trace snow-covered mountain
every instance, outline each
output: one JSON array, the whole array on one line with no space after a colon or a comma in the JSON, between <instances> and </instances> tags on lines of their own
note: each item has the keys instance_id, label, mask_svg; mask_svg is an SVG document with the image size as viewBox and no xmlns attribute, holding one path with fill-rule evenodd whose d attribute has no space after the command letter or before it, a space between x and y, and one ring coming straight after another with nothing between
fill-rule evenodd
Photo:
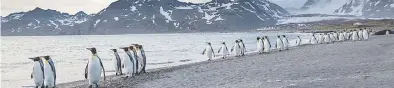
<instances>
[{"instance_id":1,"label":"snow-covered mountain","mask_svg":"<svg viewBox=\"0 0 394 88\"><path fill-rule=\"evenodd\" d=\"M279 17L290 14L285 10L276 4L263 0L215 0L205 3L197 4L182 2L175 0L119 0L112 3L106 8L94 15L88 15L82 12L78 12L76 15L71 15L53 10L44 10L40 8L37 8L31 11L10 14L9 16L4 17L1 22L3 27L1 29L3 35L46 35L69 34L109 34L132 33L146 33L179 32L208 31L231 31L251 29L256 29L268 25L276 24Z\"/></svg>"},{"instance_id":2,"label":"snow-covered mountain","mask_svg":"<svg viewBox=\"0 0 394 88\"><path fill-rule=\"evenodd\" d=\"M79 29L81 26L91 18L91 15L88 15L82 11L75 14L76 15L71 15L66 13L62 13L57 11L48 9L46 10L37 7L33 10L27 12L23 12L13 13L5 17L2 17L1 22L2 25L1 30L1 34L4 35L46 35L67 34L78 34L79 31L74 29Z\"/></svg>"},{"instance_id":3,"label":"snow-covered mountain","mask_svg":"<svg viewBox=\"0 0 394 88\"><path fill-rule=\"evenodd\" d=\"M126 33L165 32L179 32L202 31L227 31L236 30L253 29L268 25L276 24L278 17L289 14L288 12L276 4L267 1L253 0L213 0L207 3L197 4L181 2L174 0L120 0L108 5L110 6L101 11L93 18L92 31L106 34L110 34L119 32Z\"/></svg>"},{"instance_id":4,"label":"snow-covered mountain","mask_svg":"<svg viewBox=\"0 0 394 88\"><path fill-rule=\"evenodd\" d=\"M367 17L394 17L394 0L349 0L348 2L341 7L335 11L335 13L340 14L348 14L360 16Z\"/></svg>"},{"instance_id":5,"label":"snow-covered mountain","mask_svg":"<svg viewBox=\"0 0 394 88\"><path fill-rule=\"evenodd\" d=\"M308 13L312 13L329 14L334 14L334 11L343 5L348 1L346 0L308 0L300 9L301 12L298 13L304 13L302 14Z\"/></svg>"}]
</instances>

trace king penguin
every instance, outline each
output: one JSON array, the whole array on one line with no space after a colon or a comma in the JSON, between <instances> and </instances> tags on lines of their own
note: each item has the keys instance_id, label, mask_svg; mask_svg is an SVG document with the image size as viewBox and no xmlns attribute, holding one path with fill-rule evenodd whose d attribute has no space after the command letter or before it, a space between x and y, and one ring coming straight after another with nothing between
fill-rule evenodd
<instances>
[{"instance_id":1,"label":"king penguin","mask_svg":"<svg viewBox=\"0 0 394 88\"><path fill-rule=\"evenodd\" d=\"M363 31L363 36L364 40L368 40L369 38L369 34L367 29L365 28Z\"/></svg>"},{"instance_id":2,"label":"king penguin","mask_svg":"<svg viewBox=\"0 0 394 88\"><path fill-rule=\"evenodd\" d=\"M269 53L270 51L271 46L268 36L264 36L263 40L263 44L264 48L263 46L264 52L265 53Z\"/></svg>"},{"instance_id":3,"label":"king penguin","mask_svg":"<svg viewBox=\"0 0 394 88\"><path fill-rule=\"evenodd\" d=\"M343 32L339 32L339 40L337 40L341 42L345 40L345 37Z\"/></svg>"},{"instance_id":4,"label":"king penguin","mask_svg":"<svg viewBox=\"0 0 394 88\"><path fill-rule=\"evenodd\" d=\"M35 88L44 88L44 65L41 59L39 58L41 57L36 57L32 58L28 58L31 59L34 61L33 68L33 72L31 73L31 77L34 81L35 85Z\"/></svg>"},{"instance_id":5,"label":"king penguin","mask_svg":"<svg viewBox=\"0 0 394 88\"><path fill-rule=\"evenodd\" d=\"M310 40L310 43L313 44L317 44L318 43L316 38L314 34L312 34L312 36Z\"/></svg>"},{"instance_id":6,"label":"king penguin","mask_svg":"<svg viewBox=\"0 0 394 88\"><path fill-rule=\"evenodd\" d=\"M225 42L222 42L222 46L218 51L218 53L223 52L221 53L222 55L222 59L223 59L227 58L228 52L229 52Z\"/></svg>"},{"instance_id":7,"label":"king penguin","mask_svg":"<svg viewBox=\"0 0 394 88\"><path fill-rule=\"evenodd\" d=\"M114 66L115 71L115 75L122 75L122 74L121 59L117 51L117 49L111 49L114 53L115 57L116 58L112 59Z\"/></svg>"},{"instance_id":8,"label":"king penguin","mask_svg":"<svg viewBox=\"0 0 394 88\"><path fill-rule=\"evenodd\" d=\"M242 39L239 39L239 41L241 49L241 55L244 56L246 51L246 48L244 43Z\"/></svg>"},{"instance_id":9,"label":"king penguin","mask_svg":"<svg viewBox=\"0 0 394 88\"><path fill-rule=\"evenodd\" d=\"M124 73L126 76L126 78L131 77L135 76L134 75L134 65L133 60L134 60L129 48L130 47L122 47L119 49L123 49L125 52L125 57L123 59L123 66L121 66L125 69L123 69Z\"/></svg>"},{"instance_id":10,"label":"king penguin","mask_svg":"<svg viewBox=\"0 0 394 88\"><path fill-rule=\"evenodd\" d=\"M129 46L129 48L131 52L130 51L132 58L133 56L132 60L133 59L134 70L134 74L137 75L139 75L138 69L140 68L139 65L140 65L139 62L141 61L138 61L139 59L137 55L135 46Z\"/></svg>"},{"instance_id":11,"label":"king penguin","mask_svg":"<svg viewBox=\"0 0 394 88\"><path fill-rule=\"evenodd\" d=\"M300 37L301 36L297 36L296 43L297 46L300 46L302 42L302 41Z\"/></svg>"},{"instance_id":12,"label":"king penguin","mask_svg":"<svg viewBox=\"0 0 394 88\"><path fill-rule=\"evenodd\" d=\"M282 35L282 39L284 47L284 50L288 50L289 44L289 42L286 36L284 35Z\"/></svg>"},{"instance_id":13,"label":"king penguin","mask_svg":"<svg viewBox=\"0 0 394 88\"><path fill-rule=\"evenodd\" d=\"M264 48L263 44L262 40L264 40L259 37L257 37L257 50L255 50L261 54L263 53L263 46Z\"/></svg>"},{"instance_id":14,"label":"king penguin","mask_svg":"<svg viewBox=\"0 0 394 88\"><path fill-rule=\"evenodd\" d=\"M101 58L98 57L97 53L96 48L92 47L94 48L85 48L90 51L91 51L92 55L93 56L89 59L85 69L85 79L88 79L89 83L89 88L93 88L94 85L97 88L99 87L99 83L101 78L101 73L103 73L104 77L104 81L106 77L105 74L104 66L103 66Z\"/></svg>"},{"instance_id":15,"label":"king penguin","mask_svg":"<svg viewBox=\"0 0 394 88\"><path fill-rule=\"evenodd\" d=\"M54 64L52 60L49 56L42 56L41 59L43 60L44 64L44 84L45 88L55 88L56 86L56 72Z\"/></svg>"},{"instance_id":16,"label":"king penguin","mask_svg":"<svg viewBox=\"0 0 394 88\"><path fill-rule=\"evenodd\" d=\"M388 29L385 34L388 35L390 35L390 33Z\"/></svg>"},{"instance_id":17,"label":"king penguin","mask_svg":"<svg viewBox=\"0 0 394 88\"><path fill-rule=\"evenodd\" d=\"M138 63L138 67L139 67L137 70L137 71L139 75L142 71L142 68L144 65L143 57L140 49L139 48L139 44L132 44L134 48L136 53L134 54L136 54L138 61L137 59Z\"/></svg>"},{"instance_id":18,"label":"king penguin","mask_svg":"<svg viewBox=\"0 0 394 88\"><path fill-rule=\"evenodd\" d=\"M359 29L358 33L359 39L357 40L361 40L360 41L364 39L363 37L363 33L362 29Z\"/></svg>"},{"instance_id":19,"label":"king penguin","mask_svg":"<svg viewBox=\"0 0 394 88\"><path fill-rule=\"evenodd\" d=\"M241 48L238 40L235 40L235 44L232 46L231 51L235 56L241 56Z\"/></svg>"},{"instance_id":20,"label":"king penguin","mask_svg":"<svg viewBox=\"0 0 394 88\"><path fill-rule=\"evenodd\" d=\"M205 55L205 53L208 58L208 60L212 60L215 56L214 51L211 45L211 43L207 42L207 45L205 49L203 50L202 54Z\"/></svg>"},{"instance_id":21,"label":"king penguin","mask_svg":"<svg viewBox=\"0 0 394 88\"><path fill-rule=\"evenodd\" d=\"M324 38L323 34L319 34L318 39L318 43L323 44L324 40Z\"/></svg>"},{"instance_id":22,"label":"king penguin","mask_svg":"<svg viewBox=\"0 0 394 88\"><path fill-rule=\"evenodd\" d=\"M138 47L137 47L142 57L142 65L143 63L142 68L142 73L146 73L146 55L144 49L142 45L138 45Z\"/></svg>"},{"instance_id":23,"label":"king penguin","mask_svg":"<svg viewBox=\"0 0 394 88\"><path fill-rule=\"evenodd\" d=\"M329 35L330 34L326 33L324 35L324 41L327 45L328 44L331 42L330 39Z\"/></svg>"},{"instance_id":24,"label":"king penguin","mask_svg":"<svg viewBox=\"0 0 394 88\"><path fill-rule=\"evenodd\" d=\"M357 41L359 39L358 34L359 33L355 30L353 30L352 33L352 39L353 41Z\"/></svg>"},{"instance_id":25,"label":"king penguin","mask_svg":"<svg viewBox=\"0 0 394 88\"><path fill-rule=\"evenodd\" d=\"M284 46L283 47L283 42L280 36L277 36L276 45L276 49L279 49L277 50L282 51Z\"/></svg>"}]
</instances>

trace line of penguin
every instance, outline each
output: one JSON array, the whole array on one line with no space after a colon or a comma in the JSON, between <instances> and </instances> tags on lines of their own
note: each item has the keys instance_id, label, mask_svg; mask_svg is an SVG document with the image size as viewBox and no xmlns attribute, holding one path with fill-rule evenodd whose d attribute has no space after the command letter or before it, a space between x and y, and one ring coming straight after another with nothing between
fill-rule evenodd
<instances>
[{"instance_id":1,"label":"line of penguin","mask_svg":"<svg viewBox=\"0 0 394 88\"><path fill-rule=\"evenodd\" d=\"M126 54L122 62L117 50L118 49L111 49L114 53L115 57L113 60L113 62L115 69L116 76L121 75L125 75L125 78L133 77L142 73L146 73L145 69L146 65L146 59L145 52L142 46L143 45L135 44L130 45L132 46L126 47L120 47L120 49L124 51ZM36 88L55 88L56 86L56 71L54 63L51 58L50 56L40 56L38 57L28 58L33 60L34 61L33 66L33 71L31 75L31 77L33 80ZM99 82L101 78L101 74L102 72L104 76L104 80L106 80L105 72L104 67L100 58L97 54L96 48L92 47L94 48L85 48L88 50L93 54L86 64L84 78L89 80L89 88L98 87L99 87Z\"/></svg>"},{"instance_id":2,"label":"line of penguin","mask_svg":"<svg viewBox=\"0 0 394 88\"><path fill-rule=\"evenodd\" d=\"M369 38L370 33L371 29L369 29L363 28L365 29L354 30L350 30L346 31L346 30L330 32L328 33L313 33L310 40L309 41L310 44L328 44L336 42L340 42L349 40L356 41L368 40ZM217 53L219 53L222 57L220 58L224 59L228 57L227 56L231 54L237 56L235 57L244 56L246 51L245 45L242 39L236 39L230 51L229 48L228 50L226 43L222 41L222 45L219 49ZM260 54L266 53L270 53L272 51L271 48L270 40L268 36L264 36L262 37L257 37L257 46L256 51ZM289 48L289 42L288 38L284 35L279 35L278 37L277 35L276 43L274 48L279 51L288 50ZM206 42L207 46L206 47L203 51L202 54L207 56L209 61L216 57L215 52L210 42ZM302 45L302 39L298 35L295 42L296 47Z\"/></svg>"}]
</instances>

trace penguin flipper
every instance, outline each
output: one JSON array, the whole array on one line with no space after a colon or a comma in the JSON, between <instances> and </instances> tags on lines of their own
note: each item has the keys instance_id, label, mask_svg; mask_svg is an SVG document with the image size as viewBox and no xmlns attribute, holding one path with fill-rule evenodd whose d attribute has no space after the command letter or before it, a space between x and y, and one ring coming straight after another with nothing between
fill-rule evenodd
<instances>
[{"instance_id":1,"label":"penguin flipper","mask_svg":"<svg viewBox=\"0 0 394 88\"><path fill-rule=\"evenodd\" d=\"M202 53L202 55L204 55L206 50L205 48Z\"/></svg>"},{"instance_id":2,"label":"penguin flipper","mask_svg":"<svg viewBox=\"0 0 394 88\"><path fill-rule=\"evenodd\" d=\"M85 69L85 73L84 76L85 74L85 79L87 79L88 72L88 68L89 60L88 62Z\"/></svg>"},{"instance_id":3,"label":"penguin flipper","mask_svg":"<svg viewBox=\"0 0 394 88\"><path fill-rule=\"evenodd\" d=\"M102 59L97 56L98 58L103 71L104 79L105 81L106 79L105 70L101 60Z\"/></svg>"},{"instance_id":4,"label":"penguin flipper","mask_svg":"<svg viewBox=\"0 0 394 88\"><path fill-rule=\"evenodd\" d=\"M51 67L52 71L54 75L54 79L56 79L53 81L56 81L57 76L56 75L56 70L54 64L52 60L50 60L49 63ZM55 84L56 84L57 83L55 83Z\"/></svg>"},{"instance_id":5,"label":"penguin flipper","mask_svg":"<svg viewBox=\"0 0 394 88\"><path fill-rule=\"evenodd\" d=\"M219 54L220 52L223 47L221 47L218 51Z\"/></svg>"}]
</instances>

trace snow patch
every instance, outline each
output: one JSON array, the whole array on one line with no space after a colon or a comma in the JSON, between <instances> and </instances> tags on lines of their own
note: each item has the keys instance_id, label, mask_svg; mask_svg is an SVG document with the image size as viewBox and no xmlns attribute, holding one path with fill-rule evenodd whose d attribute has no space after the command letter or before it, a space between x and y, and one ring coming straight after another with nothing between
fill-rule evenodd
<instances>
[{"instance_id":1,"label":"snow patch","mask_svg":"<svg viewBox=\"0 0 394 88\"><path fill-rule=\"evenodd\" d=\"M51 20L49 20L51 24L55 25L55 28L58 28L58 25Z\"/></svg>"},{"instance_id":2,"label":"snow patch","mask_svg":"<svg viewBox=\"0 0 394 88\"><path fill-rule=\"evenodd\" d=\"M100 20L96 20L94 26L95 28L96 26L96 25L102 20L98 19Z\"/></svg>"},{"instance_id":3,"label":"snow patch","mask_svg":"<svg viewBox=\"0 0 394 88\"><path fill-rule=\"evenodd\" d=\"M135 11L138 9L134 6L129 7L132 8L130 10L134 12Z\"/></svg>"},{"instance_id":4,"label":"snow patch","mask_svg":"<svg viewBox=\"0 0 394 88\"><path fill-rule=\"evenodd\" d=\"M162 6L160 8L160 12L167 20L166 19L167 24L169 21L173 21L172 17L171 19L171 11L169 11L170 13L169 13L165 11L164 10Z\"/></svg>"},{"instance_id":5,"label":"snow patch","mask_svg":"<svg viewBox=\"0 0 394 88\"><path fill-rule=\"evenodd\" d=\"M120 19L118 17L114 17L114 20L117 21Z\"/></svg>"},{"instance_id":6,"label":"snow patch","mask_svg":"<svg viewBox=\"0 0 394 88\"><path fill-rule=\"evenodd\" d=\"M194 9L192 7L188 6L182 6L178 7L175 7L175 9Z\"/></svg>"}]
</instances>

